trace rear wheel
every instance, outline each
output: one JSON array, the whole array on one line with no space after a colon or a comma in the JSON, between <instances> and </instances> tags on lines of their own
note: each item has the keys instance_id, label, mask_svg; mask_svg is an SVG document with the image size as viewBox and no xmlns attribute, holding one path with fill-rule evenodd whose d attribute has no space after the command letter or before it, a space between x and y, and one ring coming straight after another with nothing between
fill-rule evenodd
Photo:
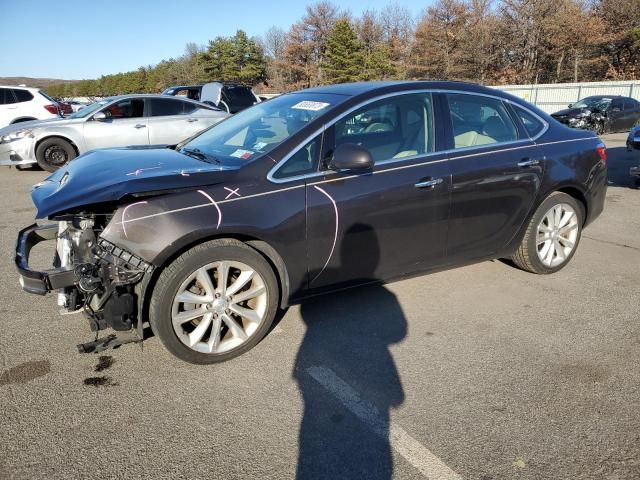
<instances>
[{"instance_id":1,"label":"rear wheel","mask_svg":"<svg viewBox=\"0 0 640 480\"><path fill-rule=\"evenodd\" d=\"M36 158L39 166L45 170L53 172L67 163L71 160L76 157L76 153L72 145L67 141L61 138L51 138L43 141L39 144L36 150Z\"/></svg>"},{"instance_id":2,"label":"rear wheel","mask_svg":"<svg viewBox=\"0 0 640 480\"><path fill-rule=\"evenodd\" d=\"M278 285L273 271L262 255L242 242L230 239L219 239L198 245L179 257L162 272L152 294L150 306L150 321L154 332L169 351L179 358L191 363L205 364L225 361L244 353L257 344L268 331L276 314L278 302Z\"/></svg>"},{"instance_id":3,"label":"rear wheel","mask_svg":"<svg viewBox=\"0 0 640 480\"><path fill-rule=\"evenodd\" d=\"M554 192L542 202L531 219L525 235L518 250L512 257L512 261L522 269L539 274L546 274L553 273L561 269L570 261L576 250L580 239L584 215L583 206L576 200L567 194L560 192Z\"/></svg>"}]
</instances>

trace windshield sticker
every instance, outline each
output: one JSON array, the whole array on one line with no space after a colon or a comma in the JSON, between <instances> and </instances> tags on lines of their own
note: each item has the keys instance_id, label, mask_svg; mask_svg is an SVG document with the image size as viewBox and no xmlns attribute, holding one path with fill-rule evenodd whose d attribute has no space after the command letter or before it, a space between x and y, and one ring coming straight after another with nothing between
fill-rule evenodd
<instances>
[{"instance_id":1,"label":"windshield sticker","mask_svg":"<svg viewBox=\"0 0 640 480\"><path fill-rule=\"evenodd\" d=\"M260 151L268 144L265 142L259 142L255 144L253 148L256 150Z\"/></svg>"},{"instance_id":2,"label":"windshield sticker","mask_svg":"<svg viewBox=\"0 0 640 480\"><path fill-rule=\"evenodd\" d=\"M291 107L292 109L296 109L314 111L318 111L330 105L329 103L312 101L303 101L296 104Z\"/></svg>"},{"instance_id":3,"label":"windshield sticker","mask_svg":"<svg viewBox=\"0 0 640 480\"><path fill-rule=\"evenodd\" d=\"M238 149L229 155L232 157L240 158L243 159L247 159L251 157L254 153L254 152L247 150L242 149Z\"/></svg>"}]
</instances>

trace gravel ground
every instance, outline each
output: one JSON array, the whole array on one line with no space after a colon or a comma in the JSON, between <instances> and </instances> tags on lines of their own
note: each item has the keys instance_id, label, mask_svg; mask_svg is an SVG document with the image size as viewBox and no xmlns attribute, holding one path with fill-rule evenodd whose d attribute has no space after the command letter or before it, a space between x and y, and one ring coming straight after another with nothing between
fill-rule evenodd
<instances>
[{"instance_id":1,"label":"gravel ground","mask_svg":"<svg viewBox=\"0 0 640 480\"><path fill-rule=\"evenodd\" d=\"M202 367L182 363L169 355L155 338L97 355L76 353L75 344L92 339L86 321L79 315L59 316L54 296L36 297L20 291L11 253L18 229L32 222L34 211L29 199L30 186L45 177L45 172L0 168L0 197L4 207L0 219L1 274L0 303L0 478L209 478L241 479L326 478L423 478L428 458L436 458L463 478L485 479L636 479L640 477L640 193L632 187L627 168L640 160L640 153L624 151L624 134L605 136L610 154L610 185L604 214L586 230L572 264L553 276L534 276L497 260L378 287L362 288L319 298L289 309L273 332L251 352L226 364ZM45 265L52 252L37 251L37 261Z\"/></svg>"}]
</instances>

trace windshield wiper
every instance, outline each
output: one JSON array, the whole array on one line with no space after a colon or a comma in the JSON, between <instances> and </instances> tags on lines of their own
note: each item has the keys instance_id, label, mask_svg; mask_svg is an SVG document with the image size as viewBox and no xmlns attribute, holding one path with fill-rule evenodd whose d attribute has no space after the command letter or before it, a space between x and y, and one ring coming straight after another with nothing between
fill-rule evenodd
<instances>
[{"instance_id":1,"label":"windshield wiper","mask_svg":"<svg viewBox=\"0 0 640 480\"><path fill-rule=\"evenodd\" d=\"M179 152L200 160L209 162L210 160L220 165L220 161L215 157L204 153L200 150L196 148L192 149L182 148Z\"/></svg>"}]
</instances>

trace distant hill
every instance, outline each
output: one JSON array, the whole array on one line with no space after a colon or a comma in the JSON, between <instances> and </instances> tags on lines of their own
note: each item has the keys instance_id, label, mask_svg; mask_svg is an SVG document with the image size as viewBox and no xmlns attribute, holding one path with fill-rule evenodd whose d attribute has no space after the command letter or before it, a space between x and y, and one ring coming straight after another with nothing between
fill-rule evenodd
<instances>
[{"instance_id":1,"label":"distant hill","mask_svg":"<svg viewBox=\"0 0 640 480\"><path fill-rule=\"evenodd\" d=\"M79 81L77 80L67 80L48 78L17 77L0 77L0 85L18 85L23 84L29 87L45 88L51 85L63 83L71 83Z\"/></svg>"}]
</instances>

